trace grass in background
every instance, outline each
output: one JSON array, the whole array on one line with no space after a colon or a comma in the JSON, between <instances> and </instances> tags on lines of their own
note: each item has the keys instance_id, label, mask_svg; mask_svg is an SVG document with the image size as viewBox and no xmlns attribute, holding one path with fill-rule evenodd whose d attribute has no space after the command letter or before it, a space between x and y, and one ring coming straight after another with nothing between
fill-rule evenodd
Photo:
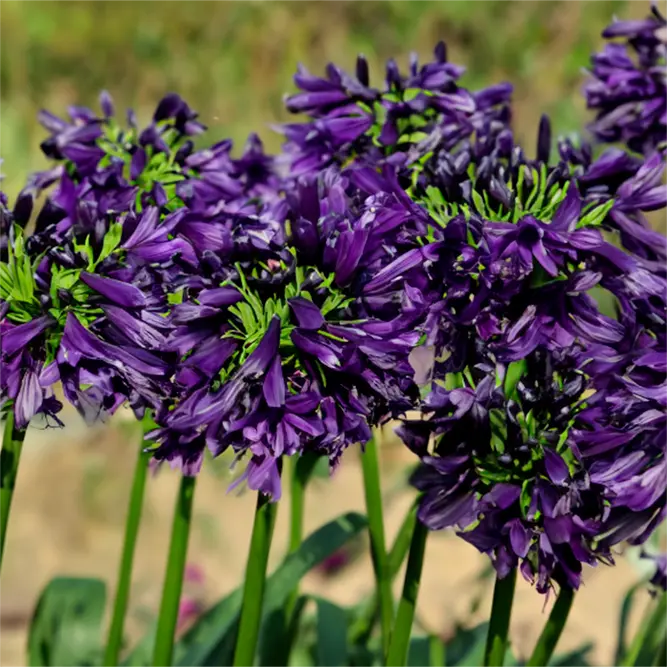
<instances>
[{"instance_id":1,"label":"grass in background","mask_svg":"<svg viewBox=\"0 0 667 667\"><path fill-rule=\"evenodd\" d=\"M288 118L282 106L282 95L293 90L291 78L298 61L319 74L330 60L352 71L357 52L363 52L370 60L372 81L380 82L384 75L384 61L393 55L404 69L413 49L426 61L438 39L446 40L451 60L468 67L462 82L473 89L507 79L515 85L515 130L530 151L536 132L536 123L542 111L551 114L557 134L577 131L587 118L579 91L583 79L581 69L601 43L599 34L615 13L620 17L642 17L648 10L648 3L606 0L579 2L532 1L362 2L122 2L4 1L1 8L0 73L1 111L0 154L4 159L5 189L12 198L22 185L28 172L46 167L38 147L45 134L35 117L42 106L61 116L71 103L97 107L97 93L104 87L112 93L119 113L132 106L146 122L160 97L171 90L181 94L211 129L207 141L230 136L239 148L249 131L257 131L271 151L278 150L281 140L268 126Z\"/></svg>"}]
</instances>

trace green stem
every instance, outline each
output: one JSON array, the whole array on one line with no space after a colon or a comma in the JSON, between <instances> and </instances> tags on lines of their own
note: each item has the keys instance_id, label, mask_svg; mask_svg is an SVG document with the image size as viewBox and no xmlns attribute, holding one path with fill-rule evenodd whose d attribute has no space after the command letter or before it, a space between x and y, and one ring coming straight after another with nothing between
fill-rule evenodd
<instances>
[{"instance_id":1,"label":"green stem","mask_svg":"<svg viewBox=\"0 0 667 667\"><path fill-rule=\"evenodd\" d=\"M393 620L393 599L391 587L391 581L385 544L382 497L381 493L377 441L377 435L373 436L366 445L361 457L363 478L371 548L371 553L378 597L380 606L380 615L383 655L387 656Z\"/></svg>"},{"instance_id":2,"label":"green stem","mask_svg":"<svg viewBox=\"0 0 667 667\"><path fill-rule=\"evenodd\" d=\"M245 576L243 600L233 663L234 666L248 667L254 665L257 642L260 630L263 600L268 559L277 511L277 503L271 502L268 496L258 493L258 497Z\"/></svg>"},{"instance_id":3,"label":"green stem","mask_svg":"<svg viewBox=\"0 0 667 667\"><path fill-rule=\"evenodd\" d=\"M540 667L548 664L551 658L566 623L573 601L575 591L571 588L567 587L563 587L560 592L548 619L531 656L527 664L528 667Z\"/></svg>"},{"instance_id":4,"label":"green stem","mask_svg":"<svg viewBox=\"0 0 667 667\"><path fill-rule=\"evenodd\" d=\"M10 409L6 414L6 419L2 444L2 449L0 453L0 567L2 562L8 522L22 448L26 430L20 430L15 427L13 411Z\"/></svg>"},{"instance_id":5,"label":"green stem","mask_svg":"<svg viewBox=\"0 0 667 667\"><path fill-rule=\"evenodd\" d=\"M660 640L655 639L659 632L664 631L664 625L667 612L667 593L661 593L656 606L647 621L642 623L629 649L625 659L622 664L627 667L647 663L640 660L642 654L647 652L651 647L647 644L654 643L653 651L657 649L656 645Z\"/></svg>"},{"instance_id":6,"label":"green stem","mask_svg":"<svg viewBox=\"0 0 667 667\"><path fill-rule=\"evenodd\" d=\"M396 577L408 552L416 520L417 510L417 502L410 507L403 521L388 555L388 565L392 584ZM379 601L376 591L365 605L357 620L350 630L350 642L365 644L370 636L379 613Z\"/></svg>"},{"instance_id":7,"label":"green stem","mask_svg":"<svg viewBox=\"0 0 667 667\"><path fill-rule=\"evenodd\" d=\"M485 667L502 667L507 649L510 620L516 580L516 567L506 577L502 578L497 577L494 589L492 608L485 652L484 663Z\"/></svg>"},{"instance_id":8,"label":"green stem","mask_svg":"<svg viewBox=\"0 0 667 667\"><path fill-rule=\"evenodd\" d=\"M289 457L291 467L290 530L288 552L292 553L299 548L303 539L304 510L305 490L319 457L312 453L305 453L301 455ZM286 619L290 617L299 594L298 587L292 591L286 605Z\"/></svg>"},{"instance_id":9,"label":"green stem","mask_svg":"<svg viewBox=\"0 0 667 667\"><path fill-rule=\"evenodd\" d=\"M431 635L429 642L430 644L430 649L429 654L431 667L441 667L447 664L446 661L446 646L444 641L439 637L435 635Z\"/></svg>"},{"instance_id":10,"label":"green stem","mask_svg":"<svg viewBox=\"0 0 667 667\"><path fill-rule=\"evenodd\" d=\"M297 456L288 457L288 462L290 470L290 527L288 552L292 553L298 549L303 539L304 508L305 490L319 458L316 454L308 452ZM282 630L279 634L281 641L272 647L272 660L277 664L288 664L289 659L295 634L291 627L293 623L299 621L295 617L299 595L299 589L297 585L290 594L282 612L272 622L281 624Z\"/></svg>"},{"instance_id":11,"label":"green stem","mask_svg":"<svg viewBox=\"0 0 667 667\"><path fill-rule=\"evenodd\" d=\"M652 667L664 667L667 662L667 635L663 636L662 640L659 645L652 663Z\"/></svg>"},{"instance_id":12,"label":"green stem","mask_svg":"<svg viewBox=\"0 0 667 667\"><path fill-rule=\"evenodd\" d=\"M120 563L116 595L104 658L104 665L109 667L118 665L123 636L124 622L128 604L134 555L143 505L144 494L148 468L148 462L152 454L144 452L140 447L134 472L126 521L124 542Z\"/></svg>"},{"instance_id":13,"label":"green stem","mask_svg":"<svg viewBox=\"0 0 667 667\"><path fill-rule=\"evenodd\" d=\"M172 528L170 547L156 632L156 636L152 664L156 666L170 666L172 661L174 639L177 623L189 537L196 477L182 476L175 509Z\"/></svg>"},{"instance_id":14,"label":"green stem","mask_svg":"<svg viewBox=\"0 0 667 667\"><path fill-rule=\"evenodd\" d=\"M306 486L311 476L319 457L311 453L306 453L299 456L288 457L291 463L291 478L290 482L291 488L290 526L289 553L297 550L301 544L303 537L304 505L305 491Z\"/></svg>"},{"instance_id":15,"label":"green stem","mask_svg":"<svg viewBox=\"0 0 667 667\"><path fill-rule=\"evenodd\" d=\"M391 637L387 658L386 665L393 667L401 667L407 665L408 649L423 566L424 556L428 529L418 520L415 524L411 542L402 595L399 604L395 623Z\"/></svg>"}]
</instances>

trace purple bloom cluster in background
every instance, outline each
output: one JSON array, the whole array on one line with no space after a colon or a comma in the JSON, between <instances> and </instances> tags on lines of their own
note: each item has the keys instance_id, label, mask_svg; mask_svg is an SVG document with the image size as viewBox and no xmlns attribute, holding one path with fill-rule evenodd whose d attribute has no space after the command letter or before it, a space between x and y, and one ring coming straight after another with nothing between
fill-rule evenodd
<instances>
[{"instance_id":1,"label":"purple bloom cluster in background","mask_svg":"<svg viewBox=\"0 0 667 667\"><path fill-rule=\"evenodd\" d=\"M590 70L591 76L585 87L585 94L588 108L596 111L596 118L589 128L600 142L625 142L632 150L646 154L658 148L664 148L667 141L667 79L664 66L667 53L667 22L654 5L653 14L644 20L614 22L604 30L603 37L609 40L621 39L618 41L610 41L602 52L593 56Z\"/></svg>"},{"instance_id":2,"label":"purple bloom cluster in background","mask_svg":"<svg viewBox=\"0 0 667 667\"><path fill-rule=\"evenodd\" d=\"M178 95L165 96L143 131L131 111L121 126L108 95L101 95L101 114L74 106L67 122L44 111L40 119L51 135L41 146L57 166L32 176L11 212L3 198L0 282L2 298L1 399L11 405L19 429L41 412L58 422L53 386L60 380L65 397L88 419L100 418L128 402L138 416L151 409L155 458L193 475L199 472L206 448L214 456L231 449L244 467L236 482L280 499L282 457L314 452L336 465L348 446L369 441L373 426L401 418L400 436L421 461L412 483L421 493L419 519L432 530L449 527L491 558L501 578L516 568L543 593L554 585L578 588L583 564L612 563L615 544L643 544L665 517L667 484L666 241L645 215L665 208L665 20L656 12L644 21L614 22L603 37L625 39L594 56L584 95L595 113L591 139L553 141L549 118L541 118L535 151L519 146L511 128L511 86L505 82L476 92L460 86L463 68L449 62L444 44L437 44L432 61L420 66L414 57L406 73L389 60L383 85L373 86L365 59L359 56L354 76L331 64L321 78L300 67L294 79L300 91L285 100L288 109L307 118L278 128L287 139L281 156L268 156L254 134L236 158L229 140L196 150L192 138L206 130ZM32 218L36 227L29 237L23 231Z\"/></svg>"}]
</instances>

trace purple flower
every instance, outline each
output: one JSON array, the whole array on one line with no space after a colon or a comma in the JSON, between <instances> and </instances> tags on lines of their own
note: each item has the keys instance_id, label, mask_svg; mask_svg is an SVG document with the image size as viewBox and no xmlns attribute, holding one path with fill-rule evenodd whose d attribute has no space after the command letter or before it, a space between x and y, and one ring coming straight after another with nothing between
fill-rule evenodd
<instances>
[{"instance_id":1,"label":"purple flower","mask_svg":"<svg viewBox=\"0 0 667 667\"><path fill-rule=\"evenodd\" d=\"M411 57L409 73L403 76L394 60L388 61L386 69L386 89L380 90L369 88L368 65L363 57L358 58L356 77L352 77L333 65L327 66L327 78L317 78L300 67L294 81L303 92L287 98L286 105L289 111L309 114L312 120L306 123L285 125L282 130L287 139L285 150L293 176L313 174L332 163L341 164L354 156L372 162L405 161L405 153L392 154L396 149L409 151L410 159L416 159L419 153L450 150L476 132L496 135L506 124L509 114L508 103L511 92L510 84L502 84L473 94L457 85L464 68L448 63L445 45L439 42L434 51L434 61L419 67L416 56Z\"/></svg>"},{"instance_id":2,"label":"purple flower","mask_svg":"<svg viewBox=\"0 0 667 667\"><path fill-rule=\"evenodd\" d=\"M664 148L667 137L667 104L665 100L667 75L665 64L666 49L664 31L667 22L653 6L653 14L643 21L618 21L610 25L603 33L605 39L622 38L625 43L609 42L602 51L591 58L591 76L584 89L588 107L598 113L590 128L597 139L604 142L624 142L633 150L647 155L657 148Z\"/></svg>"},{"instance_id":3,"label":"purple flower","mask_svg":"<svg viewBox=\"0 0 667 667\"><path fill-rule=\"evenodd\" d=\"M602 495L589 479L585 469L562 442L586 384L578 380L575 359L557 365L551 355L541 352L528 356L526 370L514 389L506 383L497 388L493 372L472 371L477 386L448 390L435 388L424 404L426 420L406 423L401 432L408 445L422 456L423 465L412 481L423 493L419 514L419 519L432 529L457 527L459 535L492 557L500 577L521 563L522 572L529 580L536 580L538 591L546 592L554 579L561 585L579 587L581 563L610 558L610 552L596 548L594 540L605 513ZM427 455L425 448L430 433L436 433L435 455ZM563 378L564 389L560 389L549 372Z\"/></svg>"}]
</instances>

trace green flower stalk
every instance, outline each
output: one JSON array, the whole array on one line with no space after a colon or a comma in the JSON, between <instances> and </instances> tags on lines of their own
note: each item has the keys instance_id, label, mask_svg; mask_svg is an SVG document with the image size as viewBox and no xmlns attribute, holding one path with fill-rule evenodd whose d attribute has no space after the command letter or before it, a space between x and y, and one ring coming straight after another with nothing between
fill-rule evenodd
<instances>
[{"instance_id":1,"label":"green flower stalk","mask_svg":"<svg viewBox=\"0 0 667 667\"><path fill-rule=\"evenodd\" d=\"M539 638L536 646L527 664L530 667L538 667L549 664L549 662L566 623L573 601L575 591L571 588L567 587L563 587L560 592L547 622Z\"/></svg>"},{"instance_id":2,"label":"green flower stalk","mask_svg":"<svg viewBox=\"0 0 667 667\"><path fill-rule=\"evenodd\" d=\"M258 493L257 503L250 548L246 569L242 608L234 656L233 665L240 667L253 666L260 628L268 559L277 511L277 503L271 502L270 498L262 493Z\"/></svg>"},{"instance_id":3,"label":"green flower stalk","mask_svg":"<svg viewBox=\"0 0 667 667\"><path fill-rule=\"evenodd\" d=\"M2 447L0 454L0 567L2 562L7 529L12 500L25 433L25 429L18 429L15 425L13 411L7 411Z\"/></svg>"},{"instance_id":4,"label":"green flower stalk","mask_svg":"<svg viewBox=\"0 0 667 667\"><path fill-rule=\"evenodd\" d=\"M510 622L516 579L516 569L512 569L504 578L497 577L494 589L492 608L484 659L484 667L503 667L508 644L508 637Z\"/></svg>"},{"instance_id":5,"label":"green flower stalk","mask_svg":"<svg viewBox=\"0 0 667 667\"><path fill-rule=\"evenodd\" d=\"M120 565L116 595L104 658L104 665L111 667L119 664L119 656L123 638L124 621L128 605L134 556L141 517L149 461L151 454L140 449L135 468L126 522L124 542Z\"/></svg>"},{"instance_id":6,"label":"green flower stalk","mask_svg":"<svg viewBox=\"0 0 667 667\"><path fill-rule=\"evenodd\" d=\"M291 478L290 482L291 490L289 553L296 551L300 546L303 539L304 509L305 491L318 459L317 455L310 453L305 453L297 457L288 458L291 464ZM294 589L286 606L286 615L290 616L298 595L298 589Z\"/></svg>"},{"instance_id":7,"label":"green flower stalk","mask_svg":"<svg viewBox=\"0 0 667 667\"><path fill-rule=\"evenodd\" d=\"M363 453L361 457L366 505L369 524L369 534L371 545L371 552L377 592L380 605L380 614L383 654L386 655L389 647L394 612L393 605L393 597L391 589L391 577L385 543L385 537L377 444L379 429L376 429L374 437L367 442Z\"/></svg>"},{"instance_id":8,"label":"green flower stalk","mask_svg":"<svg viewBox=\"0 0 667 667\"><path fill-rule=\"evenodd\" d=\"M414 527L401 599L399 603L395 624L392 633L388 651L386 665L394 667L400 667L406 665L407 661L410 638L415 612L423 565L427 537L429 531L427 527L418 520Z\"/></svg>"},{"instance_id":9,"label":"green flower stalk","mask_svg":"<svg viewBox=\"0 0 667 667\"><path fill-rule=\"evenodd\" d=\"M171 666L173 651L174 639L177 623L189 537L196 477L182 476L174 515L170 547L159 615L152 664L157 667Z\"/></svg>"}]
</instances>

